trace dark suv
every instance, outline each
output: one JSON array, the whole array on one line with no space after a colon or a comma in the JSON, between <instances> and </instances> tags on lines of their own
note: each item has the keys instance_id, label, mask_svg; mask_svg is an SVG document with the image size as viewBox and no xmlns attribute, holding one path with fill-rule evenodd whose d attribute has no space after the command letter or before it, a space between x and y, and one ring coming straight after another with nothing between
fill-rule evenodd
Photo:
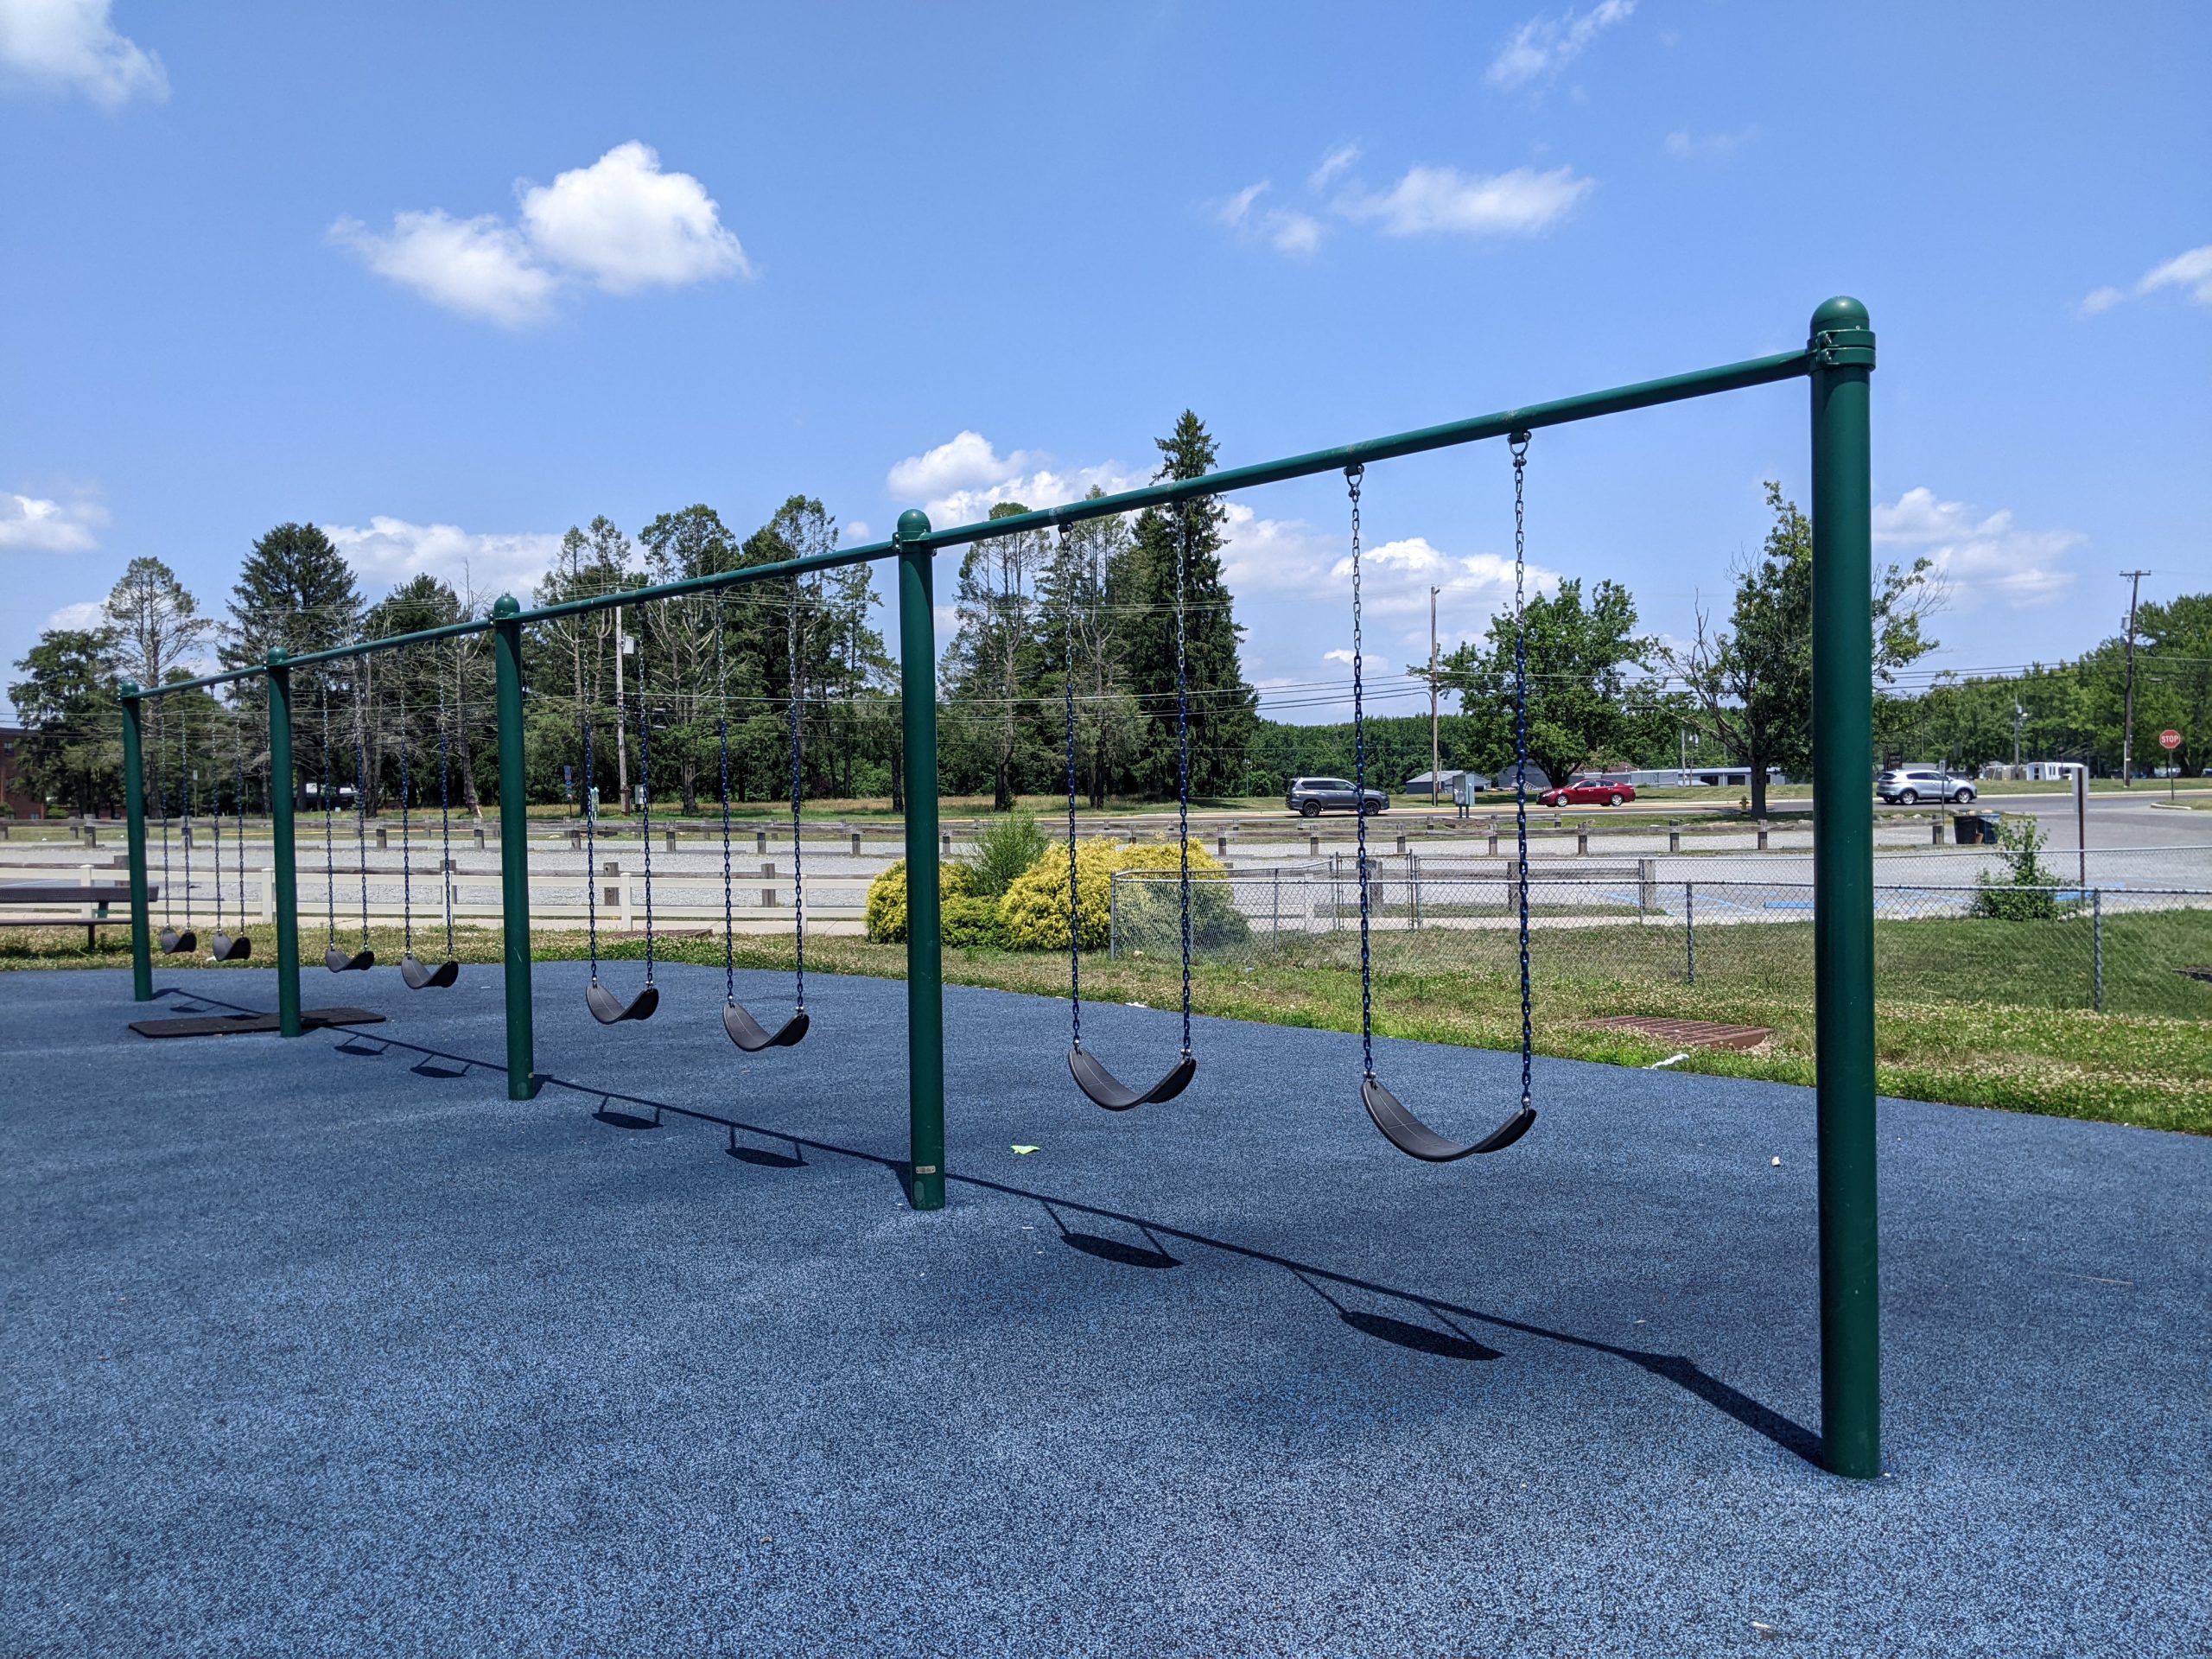
<instances>
[{"instance_id":1,"label":"dark suv","mask_svg":"<svg viewBox=\"0 0 2212 1659\"><path fill-rule=\"evenodd\" d=\"M1287 809L1310 819L1326 810L1352 811L1359 798L1351 780L1330 777L1306 777L1291 779L1285 797ZM1383 791L1370 787L1364 791L1364 812L1370 814L1386 811L1390 803Z\"/></svg>"}]
</instances>

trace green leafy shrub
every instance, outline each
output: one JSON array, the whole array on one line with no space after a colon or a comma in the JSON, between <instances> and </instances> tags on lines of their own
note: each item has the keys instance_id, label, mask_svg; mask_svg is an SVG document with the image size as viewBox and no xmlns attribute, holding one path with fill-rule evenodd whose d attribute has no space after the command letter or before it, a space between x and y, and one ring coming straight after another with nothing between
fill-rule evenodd
<instances>
[{"instance_id":1,"label":"green leafy shrub","mask_svg":"<svg viewBox=\"0 0 2212 1659\"><path fill-rule=\"evenodd\" d=\"M2049 837L2032 816L2020 815L2006 818L2000 825L1996 847L2007 868L2002 874L1979 873L1973 914L1988 918L2011 921L2053 919L2062 909L2052 889L2061 885L2058 875L2041 864L2039 855Z\"/></svg>"},{"instance_id":2,"label":"green leafy shrub","mask_svg":"<svg viewBox=\"0 0 2212 1659\"><path fill-rule=\"evenodd\" d=\"M1069 942L1069 869L1065 849L1054 848L1012 883L999 906L1006 944L1014 949L1066 950ZM1111 875L1120 870L1175 871L1179 859L1175 844L1140 844L1093 841L1078 845L1076 882L1079 938L1084 950L1103 949L1109 940ZM1190 845L1193 888L1194 940L1211 935L1226 943L1245 926L1234 905L1222 866L1194 841ZM1168 916L1176 916L1178 896L1172 884L1161 884L1161 892L1139 899L1125 890L1125 898L1150 911L1164 899ZM1171 937L1179 938L1179 928L1171 928Z\"/></svg>"},{"instance_id":3,"label":"green leafy shrub","mask_svg":"<svg viewBox=\"0 0 2212 1659\"><path fill-rule=\"evenodd\" d=\"M1003 946L1005 937L997 899L972 893L945 898L942 906L941 937L944 944L952 947Z\"/></svg>"},{"instance_id":4,"label":"green leafy shrub","mask_svg":"<svg viewBox=\"0 0 2212 1659\"><path fill-rule=\"evenodd\" d=\"M906 939L908 928L908 886L904 860L892 864L870 884L866 900L866 929L868 938L881 943L895 943ZM946 861L939 866L939 897L949 920L950 901L969 894L971 875L965 865Z\"/></svg>"},{"instance_id":5,"label":"green leafy shrub","mask_svg":"<svg viewBox=\"0 0 2212 1659\"><path fill-rule=\"evenodd\" d=\"M1032 812L1018 811L991 824L978 838L973 856L966 862L971 877L968 891L995 900L1005 893L1014 881L1033 868L1052 846Z\"/></svg>"}]
</instances>

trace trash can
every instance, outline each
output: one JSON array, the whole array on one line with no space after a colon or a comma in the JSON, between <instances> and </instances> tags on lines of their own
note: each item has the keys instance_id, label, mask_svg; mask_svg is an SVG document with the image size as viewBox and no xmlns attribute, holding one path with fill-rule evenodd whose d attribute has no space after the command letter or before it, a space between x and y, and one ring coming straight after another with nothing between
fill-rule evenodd
<instances>
[{"instance_id":1,"label":"trash can","mask_svg":"<svg viewBox=\"0 0 2212 1659\"><path fill-rule=\"evenodd\" d=\"M2002 812L1959 813L1954 818L1955 844L1962 846L1995 844L2002 821Z\"/></svg>"}]
</instances>

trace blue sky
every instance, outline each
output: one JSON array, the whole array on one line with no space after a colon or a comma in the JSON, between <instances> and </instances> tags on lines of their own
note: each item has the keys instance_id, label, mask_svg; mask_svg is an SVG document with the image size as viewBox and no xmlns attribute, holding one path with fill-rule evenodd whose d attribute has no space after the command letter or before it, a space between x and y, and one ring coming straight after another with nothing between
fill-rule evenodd
<instances>
[{"instance_id":1,"label":"blue sky","mask_svg":"<svg viewBox=\"0 0 2212 1659\"><path fill-rule=\"evenodd\" d=\"M1935 665L1971 670L2072 655L2118 628L2125 568L2149 567L2152 598L2212 586L2212 10L2192 5L1872 4L1834 10L1684 0L1420 6L319 6L0 0L0 199L12 234L0 271L0 659L106 590L130 556L161 556L217 611L251 537L285 518L331 527L377 591L418 569L519 588L563 528L603 512L632 531L655 513L703 499L746 530L798 490L875 536L917 502L939 520L1142 477L1176 412L1196 408L1231 464L1794 346L1826 295L1858 294L1879 330L1875 480L1885 556L1937 557L1952 588ZM1805 391L1795 384L1541 435L1530 463L1530 553L1544 571L1624 581L1653 632L1680 638L1764 531L1760 479L1805 492ZM1491 445L1371 468L1364 499L1382 661L1423 656L1432 582L1447 639L1479 632L1509 588L1510 474ZM1316 480L1240 499L1229 559L1255 682L1324 688L1346 675L1342 488ZM1299 690L1297 718L1342 714Z\"/></svg>"}]
</instances>

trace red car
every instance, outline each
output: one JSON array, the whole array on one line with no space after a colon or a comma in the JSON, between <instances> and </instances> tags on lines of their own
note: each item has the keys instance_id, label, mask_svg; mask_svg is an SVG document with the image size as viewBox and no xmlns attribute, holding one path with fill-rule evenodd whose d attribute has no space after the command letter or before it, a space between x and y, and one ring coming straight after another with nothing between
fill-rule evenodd
<instances>
[{"instance_id":1,"label":"red car","mask_svg":"<svg viewBox=\"0 0 2212 1659\"><path fill-rule=\"evenodd\" d=\"M1624 780L1613 780L1600 777L1584 777L1567 785L1541 791L1538 800L1545 806L1554 807L1569 804L1601 804L1618 806L1637 798L1634 785Z\"/></svg>"}]
</instances>

